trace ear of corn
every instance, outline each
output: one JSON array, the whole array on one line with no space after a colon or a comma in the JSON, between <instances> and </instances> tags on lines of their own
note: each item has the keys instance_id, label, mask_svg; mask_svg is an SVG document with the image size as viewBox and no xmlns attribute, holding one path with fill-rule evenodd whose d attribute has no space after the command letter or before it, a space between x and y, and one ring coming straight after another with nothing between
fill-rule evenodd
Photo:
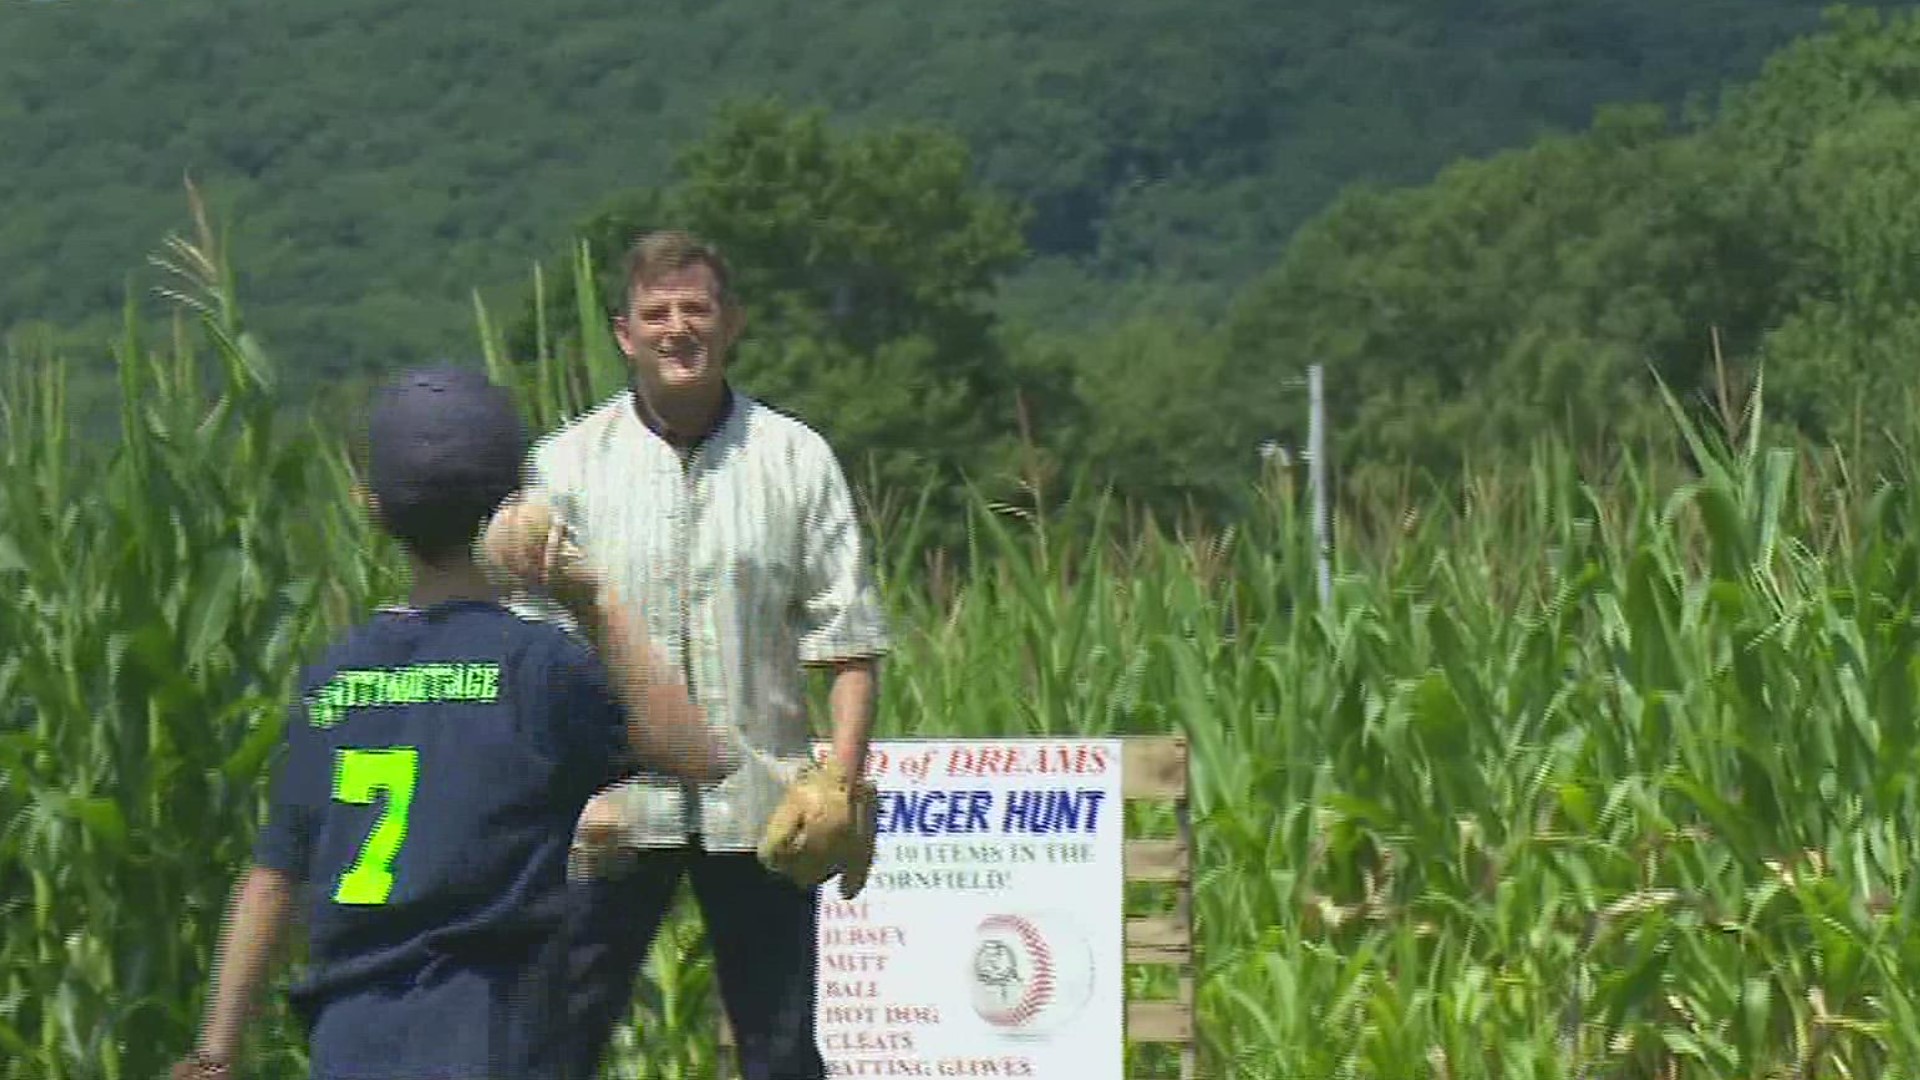
<instances>
[{"instance_id":1,"label":"ear of corn","mask_svg":"<svg viewBox=\"0 0 1920 1080\"><path fill-rule=\"evenodd\" d=\"M1094 498L1075 496L1076 524L1009 517L977 501L965 567L906 561L912 516L880 521L882 581L902 634L886 678L880 736L1185 731L1193 745L1199 1020L1212 1075L1261 1078L1723 1077L1920 1075L1916 682L1920 677L1920 494L1907 480L1868 488L1831 459L1771 446L1756 423L1743 439L1712 440L1674 415L1702 467L1686 482L1658 482L1650 466L1592 486L1550 447L1525 472L1468 486L1454 502L1349 508L1333 605L1316 605L1310 533L1283 476L1267 487L1258 513L1227 535L1122 535ZM335 435L276 413L268 354L246 331L211 230L168 250L181 320L174 342L120 341L121 437L117 446L75 446L65 432L62 368L15 359L0 416L0 1080L152 1077L190 1043L222 906L263 808L263 782L296 670L328 637L401 588L398 565L351 500L352 463ZM690 904L663 929L610 1076L711 1076L713 971ZM618 353L589 331L586 354L512 365L480 311L488 362L545 430L620 385ZM259 1075L298 1075L304 1055L277 1003L249 1043ZM1173 1075L1164 1054L1140 1049L1138 1075ZM1145 995L1166 990L1143 970L1129 984Z\"/></svg>"}]
</instances>

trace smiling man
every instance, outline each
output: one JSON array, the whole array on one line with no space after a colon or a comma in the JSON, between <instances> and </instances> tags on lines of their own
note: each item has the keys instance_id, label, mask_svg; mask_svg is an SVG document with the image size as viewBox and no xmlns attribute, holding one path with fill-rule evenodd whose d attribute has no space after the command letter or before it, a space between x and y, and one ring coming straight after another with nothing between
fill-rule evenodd
<instances>
[{"instance_id":1,"label":"smiling man","mask_svg":"<svg viewBox=\"0 0 1920 1080\"><path fill-rule=\"evenodd\" d=\"M766 869L755 850L788 786L811 757L803 668L829 668L833 759L852 777L863 772L887 628L870 576L850 491L829 444L813 430L735 390L727 378L727 360L744 324L725 261L715 249L682 232L643 236L628 253L626 302L613 331L630 364L630 387L548 438L534 455L531 487L562 513L619 592L638 600L659 646L672 657L707 716L739 746L746 765L719 785L703 787L645 774L601 794L582 819L608 823L621 848L638 854L590 885L575 937L573 1018L585 1035L583 1053L597 1062L615 1023L631 1006L633 980L684 876L689 877L712 941L724 1002L748 1079L814 1080L826 1075L814 1034L817 892Z\"/></svg>"}]
</instances>

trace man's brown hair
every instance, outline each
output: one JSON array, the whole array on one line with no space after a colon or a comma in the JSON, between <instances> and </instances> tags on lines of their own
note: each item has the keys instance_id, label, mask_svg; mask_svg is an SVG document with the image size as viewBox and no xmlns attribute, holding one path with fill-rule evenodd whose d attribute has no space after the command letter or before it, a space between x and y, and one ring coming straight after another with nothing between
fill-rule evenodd
<instances>
[{"instance_id":1,"label":"man's brown hair","mask_svg":"<svg viewBox=\"0 0 1920 1080\"><path fill-rule=\"evenodd\" d=\"M626 257L626 292L621 301L621 311L628 307L637 288L654 283L677 272L703 265L709 269L718 287L720 304L728 308L735 306L730 272L724 258L716 247L687 232L676 230L660 230L641 235L631 244Z\"/></svg>"}]
</instances>

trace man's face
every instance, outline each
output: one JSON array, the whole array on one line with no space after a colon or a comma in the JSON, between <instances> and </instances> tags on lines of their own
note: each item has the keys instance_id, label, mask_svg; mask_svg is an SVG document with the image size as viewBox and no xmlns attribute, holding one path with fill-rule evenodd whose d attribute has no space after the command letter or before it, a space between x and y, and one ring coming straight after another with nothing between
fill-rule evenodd
<instances>
[{"instance_id":1,"label":"man's face","mask_svg":"<svg viewBox=\"0 0 1920 1080\"><path fill-rule=\"evenodd\" d=\"M723 379L726 357L737 331L737 318L723 307L711 270L699 265L640 286L631 294L626 314L615 323L615 336L643 386L653 392L678 393L715 385Z\"/></svg>"}]
</instances>

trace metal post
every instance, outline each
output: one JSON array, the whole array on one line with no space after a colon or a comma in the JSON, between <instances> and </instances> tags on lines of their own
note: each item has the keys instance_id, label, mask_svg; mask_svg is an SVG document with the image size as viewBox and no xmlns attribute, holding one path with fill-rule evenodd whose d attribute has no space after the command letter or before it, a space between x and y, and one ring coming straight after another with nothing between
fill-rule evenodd
<instances>
[{"instance_id":1,"label":"metal post","mask_svg":"<svg viewBox=\"0 0 1920 1080\"><path fill-rule=\"evenodd\" d=\"M1317 363L1308 368L1310 398L1309 449L1309 480L1313 504L1313 525L1317 557L1319 598L1323 607L1330 607L1331 593L1329 522L1326 482L1323 368Z\"/></svg>"}]
</instances>

